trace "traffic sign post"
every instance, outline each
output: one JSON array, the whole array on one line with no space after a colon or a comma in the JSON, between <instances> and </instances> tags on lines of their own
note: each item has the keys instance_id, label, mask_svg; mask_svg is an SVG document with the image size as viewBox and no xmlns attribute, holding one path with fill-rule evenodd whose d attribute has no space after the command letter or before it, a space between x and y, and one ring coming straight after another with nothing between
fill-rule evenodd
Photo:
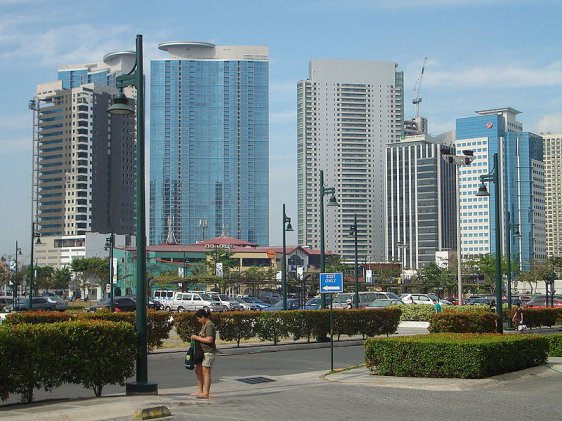
<instances>
[{"instance_id":1,"label":"traffic sign post","mask_svg":"<svg viewBox=\"0 0 562 421\"><path fill-rule=\"evenodd\" d=\"M343 292L343 273L320 273L320 294L330 294L330 339L331 371L333 372L334 368L333 357L333 293L338 293Z\"/></svg>"}]
</instances>

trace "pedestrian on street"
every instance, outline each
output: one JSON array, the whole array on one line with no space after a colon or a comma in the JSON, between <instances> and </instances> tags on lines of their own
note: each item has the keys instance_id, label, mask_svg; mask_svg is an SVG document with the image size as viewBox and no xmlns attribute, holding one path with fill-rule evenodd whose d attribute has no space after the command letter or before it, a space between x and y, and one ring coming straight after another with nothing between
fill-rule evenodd
<instances>
[{"instance_id":1,"label":"pedestrian on street","mask_svg":"<svg viewBox=\"0 0 562 421\"><path fill-rule=\"evenodd\" d=\"M201 325L201 329L198 335L192 335L191 339L199 343L202 349L204 357L201 363L195 359L196 366L195 369L198 390L191 395L199 399L209 399L211 383L211 370L215 360L217 351L216 344L216 329L214 323L209 319L210 311L206 309L198 309L195 314L197 320Z\"/></svg>"},{"instance_id":2,"label":"pedestrian on street","mask_svg":"<svg viewBox=\"0 0 562 421\"><path fill-rule=\"evenodd\" d=\"M353 307L352 301L351 299L347 299L347 303L346 308L348 309L352 309Z\"/></svg>"},{"instance_id":3,"label":"pedestrian on street","mask_svg":"<svg viewBox=\"0 0 562 421\"><path fill-rule=\"evenodd\" d=\"M517 303L513 318L514 319L512 319L516 327L519 331L521 334L525 328L523 317L523 310L521 307L521 303Z\"/></svg>"},{"instance_id":4,"label":"pedestrian on street","mask_svg":"<svg viewBox=\"0 0 562 421\"><path fill-rule=\"evenodd\" d=\"M436 300L434 304L434 307L435 313L440 313L444 310L442 310L442 306L439 300Z\"/></svg>"}]
</instances>

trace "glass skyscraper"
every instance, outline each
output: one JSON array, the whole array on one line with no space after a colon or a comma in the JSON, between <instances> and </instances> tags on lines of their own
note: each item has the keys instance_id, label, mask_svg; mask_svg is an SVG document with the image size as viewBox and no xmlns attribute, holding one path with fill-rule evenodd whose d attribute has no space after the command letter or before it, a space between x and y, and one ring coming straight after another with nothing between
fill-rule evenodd
<instances>
[{"instance_id":1,"label":"glass skyscraper","mask_svg":"<svg viewBox=\"0 0 562 421\"><path fill-rule=\"evenodd\" d=\"M188 244L207 238L226 235L266 246L269 240L269 195L268 48L260 46L217 46L208 43L188 42L167 42L159 45L160 49L169 53L169 58L153 60L151 64L150 129L150 244L169 242Z\"/></svg>"},{"instance_id":2,"label":"glass skyscraper","mask_svg":"<svg viewBox=\"0 0 562 421\"><path fill-rule=\"evenodd\" d=\"M546 259L545 225L545 203L543 149L543 140L540 136L522 131L522 125L516 121L516 115L520 112L511 108L478 111L479 116L457 119L456 130L456 146L458 150L473 150L475 158L471 165L460 167L460 178L461 246L463 258L495 252L495 202L494 187L489 185L490 197L475 197L479 184L479 176L490 173L493 168L493 155L498 152L502 186L501 211L502 247L505 253L506 241L511 241L511 252L516 263L524 270L528 270L533 260ZM520 235L516 236L508 231L508 213L513 225L518 225Z\"/></svg>"}]
</instances>

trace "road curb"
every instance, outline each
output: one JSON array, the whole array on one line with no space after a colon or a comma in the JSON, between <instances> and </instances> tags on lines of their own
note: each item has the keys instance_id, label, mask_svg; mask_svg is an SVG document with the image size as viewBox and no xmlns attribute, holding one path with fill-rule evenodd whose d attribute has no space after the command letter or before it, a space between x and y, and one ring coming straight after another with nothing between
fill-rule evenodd
<instances>
[{"instance_id":1,"label":"road curb","mask_svg":"<svg viewBox=\"0 0 562 421\"><path fill-rule=\"evenodd\" d=\"M160 406L149 408L140 409L136 410L133 415L133 419L138 419L143 420L160 418L164 417L171 416L171 412L167 406Z\"/></svg>"}]
</instances>

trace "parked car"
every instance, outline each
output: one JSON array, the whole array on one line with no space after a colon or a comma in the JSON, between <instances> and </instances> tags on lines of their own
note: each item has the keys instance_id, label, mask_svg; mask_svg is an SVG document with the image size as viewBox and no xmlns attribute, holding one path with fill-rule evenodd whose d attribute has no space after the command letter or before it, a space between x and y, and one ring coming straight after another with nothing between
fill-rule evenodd
<instances>
[{"instance_id":1,"label":"parked car","mask_svg":"<svg viewBox=\"0 0 562 421\"><path fill-rule=\"evenodd\" d=\"M146 306L148 309L157 310L155 311L160 310L163 308L162 304L158 301L150 297L147 297L146 302ZM136 296L134 295L126 295L122 297L126 297L131 298L136 301ZM114 299L116 298L118 297L114 297Z\"/></svg>"},{"instance_id":2,"label":"parked car","mask_svg":"<svg viewBox=\"0 0 562 421\"><path fill-rule=\"evenodd\" d=\"M213 300L218 301L224 306L225 310L231 311L242 310L242 307L239 302L232 297L229 296L225 294L214 293L210 293L212 294L208 294L212 297Z\"/></svg>"},{"instance_id":3,"label":"parked car","mask_svg":"<svg viewBox=\"0 0 562 421\"><path fill-rule=\"evenodd\" d=\"M317 297L313 298L312 298L307 301L306 302L303 308L303 309L308 310L317 310L321 308L321 298ZM329 296L327 296L326 299L326 305L329 307L331 301Z\"/></svg>"},{"instance_id":4,"label":"parked car","mask_svg":"<svg viewBox=\"0 0 562 421\"><path fill-rule=\"evenodd\" d=\"M359 292L359 306L360 308L368 306L369 304L378 299L401 299L397 295L391 292L378 292ZM353 306L355 309L355 293L341 293L336 295L334 299L333 308L347 308L348 300L351 300Z\"/></svg>"},{"instance_id":5,"label":"parked car","mask_svg":"<svg viewBox=\"0 0 562 421\"><path fill-rule=\"evenodd\" d=\"M545 295L539 295L534 297L525 305L528 307L545 307L547 306L547 302L546 297ZM551 302L551 298L549 295L548 300L548 305L549 307L553 304L555 308L556 307L562 307L562 296L560 295L554 295L553 299L553 303L552 303Z\"/></svg>"},{"instance_id":6,"label":"parked car","mask_svg":"<svg viewBox=\"0 0 562 421\"><path fill-rule=\"evenodd\" d=\"M437 298L434 294L411 293L408 294L401 294L400 299L406 304L416 304L433 305L437 302Z\"/></svg>"},{"instance_id":7,"label":"parked car","mask_svg":"<svg viewBox=\"0 0 562 421\"><path fill-rule=\"evenodd\" d=\"M260 307L256 304L252 303L251 301L247 301L242 297L233 297L240 305L242 309L242 310L251 311L261 311L261 307Z\"/></svg>"},{"instance_id":8,"label":"parked car","mask_svg":"<svg viewBox=\"0 0 562 421\"><path fill-rule=\"evenodd\" d=\"M4 308L8 305L12 304L13 302L13 297L4 296L0 296L0 311L4 311Z\"/></svg>"},{"instance_id":9,"label":"parked car","mask_svg":"<svg viewBox=\"0 0 562 421\"><path fill-rule=\"evenodd\" d=\"M280 293L276 291L270 290L260 290L258 293L258 298L262 300L264 302L268 304L272 305L278 302L282 297Z\"/></svg>"},{"instance_id":10,"label":"parked car","mask_svg":"<svg viewBox=\"0 0 562 421\"><path fill-rule=\"evenodd\" d=\"M467 305L481 305L494 306L496 301L486 297L470 297L462 304Z\"/></svg>"},{"instance_id":11,"label":"parked car","mask_svg":"<svg viewBox=\"0 0 562 421\"><path fill-rule=\"evenodd\" d=\"M239 297L243 299L243 300L256 306L261 310L270 306L270 304L266 303L258 298L257 297L249 296L242 296L244 297Z\"/></svg>"},{"instance_id":12,"label":"parked car","mask_svg":"<svg viewBox=\"0 0 562 421\"><path fill-rule=\"evenodd\" d=\"M131 297L120 296L122 297L114 297L113 302L115 311L118 312L123 311L123 312L136 310L136 301ZM99 301L94 305L85 310L91 312L103 309L110 309L110 299L108 298Z\"/></svg>"},{"instance_id":13,"label":"parked car","mask_svg":"<svg viewBox=\"0 0 562 421\"><path fill-rule=\"evenodd\" d=\"M165 309L168 311L176 311L180 312L187 311L195 311L199 309L204 308L217 312L224 311L225 307L220 302L215 300L208 294L201 292L177 292L172 301L165 304Z\"/></svg>"},{"instance_id":14,"label":"parked car","mask_svg":"<svg viewBox=\"0 0 562 421\"><path fill-rule=\"evenodd\" d=\"M300 303L298 299L287 299L287 310L297 310L301 308ZM283 310L283 300L280 300L280 301L273 305L269 307L263 309L262 311L279 311Z\"/></svg>"},{"instance_id":15,"label":"parked car","mask_svg":"<svg viewBox=\"0 0 562 421\"><path fill-rule=\"evenodd\" d=\"M394 305L400 305L405 303L402 300L398 299L378 299L370 303L366 308L372 309L370 308L383 308Z\"/></svg>"},{"instance_id":16,"label":"parked car","mask_svg":"<svg viewBox=\"0 0 562 421\"><path fill-rule=\"evenodd\" d=\"M64 300L57 296L51 297L36 297L32 298L32 310L59 311L63 311L67 309L68 305ZM19 298L17 300L15 306L12 304L8 305L3 309L6 311L29 311L29 298Z\"/></svg>"}]
</instances>

